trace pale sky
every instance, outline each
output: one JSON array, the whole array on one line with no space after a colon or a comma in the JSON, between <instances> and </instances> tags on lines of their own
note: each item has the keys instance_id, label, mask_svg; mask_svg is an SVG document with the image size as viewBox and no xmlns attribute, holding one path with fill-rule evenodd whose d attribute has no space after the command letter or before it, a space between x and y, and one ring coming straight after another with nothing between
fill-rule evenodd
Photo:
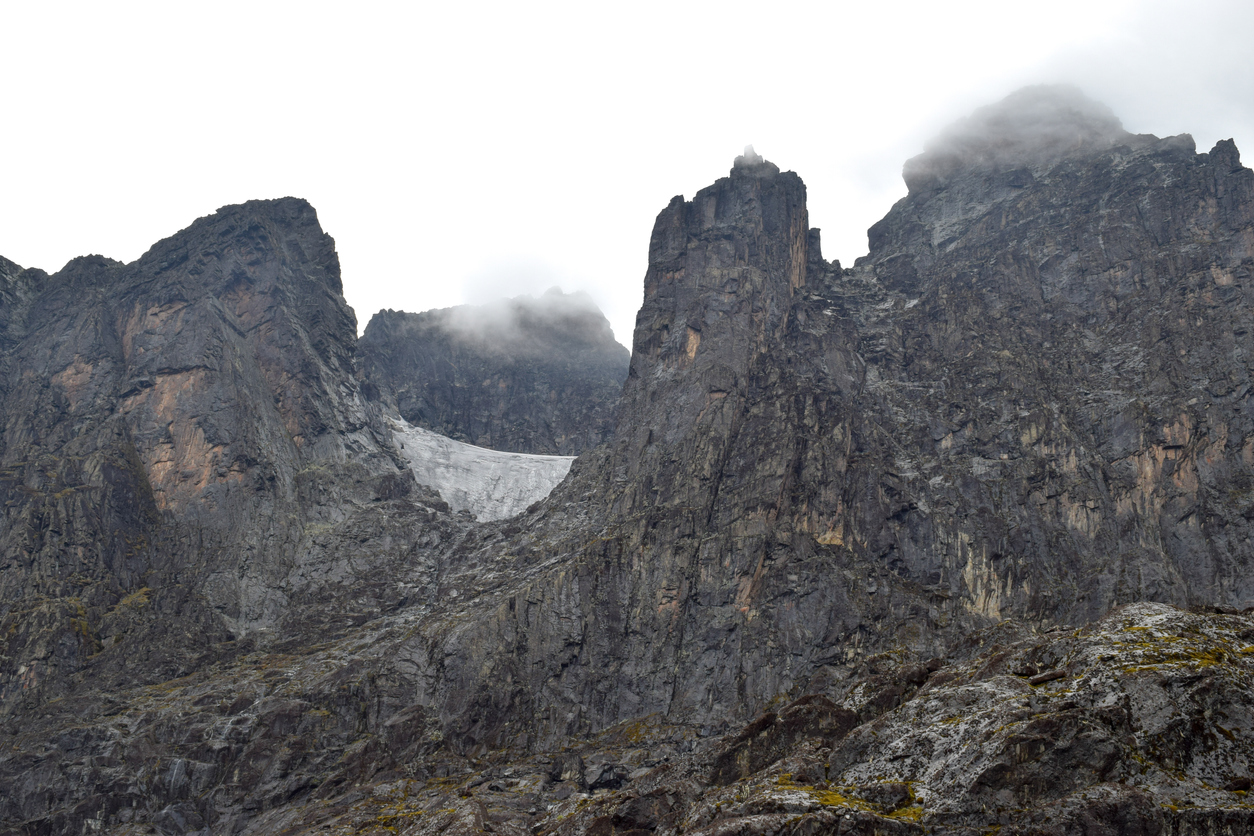
<instances>
[{"instance_id":1,"label":"pale sky","mask_svg":"<svg viewBox=\"0 0 1254 836\"><path fill-rule=\"evenodd\" d=\"M0 256L53 272L75 255L98 253L125 261L224 204L293 194L309 199L338 246L345 290L362 328L380 307L416 311L559 287L589 292L605 310L620 342L630 345L653 219L675 193L689 197L725 173L746 144L807 182L811 224L823 228L824 256L850 264L867 250L865 231L905 192L900 169L943 125L1026 84L1069 82L1111 107L1130 131L1164 136L1189 131L1202 152L1230 136L1254 163L1254 3L1218 1L1055 0L1047 5L992 2L554 3L332 3L251 1L212 3L5 3L0 9L3 167L0 171Z\"/></svg>"}]
</instances>

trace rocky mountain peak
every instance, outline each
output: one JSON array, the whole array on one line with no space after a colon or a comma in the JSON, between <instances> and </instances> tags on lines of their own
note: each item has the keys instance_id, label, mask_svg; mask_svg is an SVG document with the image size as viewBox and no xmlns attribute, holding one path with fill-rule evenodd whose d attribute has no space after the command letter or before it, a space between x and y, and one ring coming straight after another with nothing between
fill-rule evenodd
<instances>
[{"instance_id":1,"label":"rocky mountain peak","mask_svg":"<svg viewBox=\"0 0 1254 836\"><path fill-rule=\"evenodd\" d=\"M463 342L480 344L485 350L514 353L522 351L530 355L540 355L550 350L552 341L586 344L613 342L612 331L603 313L587 293L580 291L565 293L558 287L552 287L538 297L527 295L493 301L483 305L464 305L429 313L431 317L441 321L453 338Z\"/></svg>"},{"instance_id":2,"label":"rocky mountain peak","mask_svg":"<svg viewBox=\"0 0 1254 836\"><path fill-rule=\"evenodd\" d=\"M340 266L333 238L322 230L315 208L303 198L286 197L272 200L254 200L222 207L210 215L201 217L179 233L157 243L134 264L138 271L150 275L176 270L194 280L183 284L193 288L207 280L206 288L212 287L218 278L234 284L245 276L250 287L280 286L294 293L294 300L329 305L334 298L354 321L353 312L343 304ZM226 269L209 269L211 262L223 261Z\"/></svg>"},{"instance_id":3,"label":"rocky mountain peak","mask_svg":"<svg viewBox=\"0 0 1254 836\"><path fill-rule=\"evenodd\" d=\"M537 298L528 295L418 313L384 310L373 316L360 341L366 375L380 397L413 425L474 445L520 453L574 455L609 438L630 355L615 339L607 319L587 293L564 293L555 286Z\"/></svg>"},{"instance_id":4,"label":"rocky mountain peak","mask_svg":"<svg viewBox=\"0 0 1254 836\"><path fill-rule=\"evenodd\" d=\"M795 172L783 172L748 148L736 161L729 175L697 193L689 202L678 196L657 217L652 235L643 306L637 317L630 375L624 390L617 444L623 468L649 470L676 454L684 461L696 461L690 443L722 445L730 416L738 407L754 361L775 343L786 326L792 295L806 285L810 242L805 185ZM675 471L657 475L685 493L695 484Z\"/></svg>"},{"instance_id":5,"label":"rocky mountain peak","mask_svg":"<svg viewBox=\"0 0 1254 836\"><path fill-rule=\"evenodd\" d=\"M1241 163L1239 151L1233 140L1229 139L1219 140L1209 153L1209 157L1218 166L1227 166L1230 173L1240 171L1243 167Z\"/></svg>"},{"instance_id":6,"label":"rocky mountain peak","mask_svg":"<svg viewBox=\"0 0 1254 836\"><path fill-rule=\"evenodd\" d=\"M907 161L903 169L903 176L911 193L935 187L967 170L1040 165L1064 156L1103 149L1129 136L1111 110L1087 97L1077 88L1066 85L1042 85L1023 88L997 103L980 109L949 127L929 143L924 153Z\"/></svg>"},{"instance_id":7,"label":"rocky mountain peak","mask_svg":"<svg viewBox=\"0 0 1254 836\"><path fill-rule=\"evenodd\" d=\"M92 254L81 256L77 256L68 261L60 271L55 275L63 277L86 274L121 266L123 262L98 254Z\"/></svg>"}]
</instances>

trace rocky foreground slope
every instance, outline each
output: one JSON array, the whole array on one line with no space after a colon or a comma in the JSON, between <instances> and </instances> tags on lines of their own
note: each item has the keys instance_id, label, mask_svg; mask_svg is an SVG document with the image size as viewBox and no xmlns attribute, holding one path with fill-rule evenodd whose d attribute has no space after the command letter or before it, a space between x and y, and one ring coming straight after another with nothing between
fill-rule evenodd
<instances>
[{"instance_id":1,"label":"rocky foreground slope","mask_svg":"<svg viewBox=\"0 0 1254 836\"><path fill-rule=\"evenodd\" d=\"M390 402L356 375L353 330L329 240L302 201L253 202L202 220L130 266L84 258L52 278L2 262L2 525L0 823L16 832L984 833L1209 833L1250 829L1249 618L1254 449L1249 370L1254 179L1229 141L1198 155L1189 139L1128 135L1105 109L1068 90L1036 87L972 116L905 166L909 193L870 233L871 253L851 268L823 260L800 178L750 154L693 199L674 198L656 221L630 367L612 440L583 454L547 500L506 521L476 524L415 480L387 425Z\"/></svg>"}]
</instances>

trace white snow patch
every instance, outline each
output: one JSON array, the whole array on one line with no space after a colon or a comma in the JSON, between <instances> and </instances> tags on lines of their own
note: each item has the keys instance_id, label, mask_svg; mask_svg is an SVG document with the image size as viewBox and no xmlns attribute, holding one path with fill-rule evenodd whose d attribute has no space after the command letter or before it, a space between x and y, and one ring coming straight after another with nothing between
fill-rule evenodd
<instances>
[{"instance_id":1,"label":"white snow patch","mask_svg":"<svg viewBox=\"0 0 1254 836\"><path fill-rule=\"evenodd\" d=\"M502 520L513 516L545 497L565 478L575 457L534 455L499 451L469 445L411 425L399 417L391 417L390 422L396 445L419 483L435 488L454 511L468 510L480 521Z\"/></svg>"}]
</instances>

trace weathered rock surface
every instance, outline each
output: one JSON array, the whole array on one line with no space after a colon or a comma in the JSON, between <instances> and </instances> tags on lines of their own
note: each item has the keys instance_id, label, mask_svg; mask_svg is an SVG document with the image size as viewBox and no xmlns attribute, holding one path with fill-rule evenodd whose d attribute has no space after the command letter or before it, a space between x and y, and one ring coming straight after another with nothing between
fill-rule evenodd
<instances>
[{"instance_id":1,"label":"weathered rock surface","mask_svg":"<svg viewBox=\"0 0 1254 836\"><path fill-rule=\"evenodd\" d=\"M657 218L628 378L610 443L587 450L546 500L509 519L475 525L414 481L386 420L394 391L353 377L353 322L341 298L331 245L301 201L248 204L203 220L132 265L81 258L53 277L0 263L3 390L2 695L0 823L15 831L536 833L1193 833L1249 831L1250 745L1250 532L1254 429L1249 377L1254 178L1228 141L1197 155L1189 139L1134 136L1072 90L1027 90L961 124L905 169L910 192L870 233L871 254L849 270L823 260L800 178L750 154L689 202L677 197Z\"/></svg>"},{"instance_id":2,"label":"weathered rock surface","mask_svg":"<svg viewBox=\"0 0 1254 836\"><path fill-rule=\"evenodd\" d=\"M361 339L364 372L381 397L412 425L478 446L513 452L553 455L576 455L611 438L616 407L629 362L629 351L614 340L608 321L586 293L565 294L555 288L537 298L522 296L481 306L463 306L415 314L386 310L373 316Z\"/></svg>"},{"instance_id":3,"label":"weathered rock surface","mask_svg":"<svg viewBox=\"0 0 1254 836\"><path fill-rule=\"evenodd\" d=\"M948 664L899 666L888 655L867 660L862 677L833 699L808 695L691 754L676 755L610 793L563 801L544 817L541 832L560 834L647 832L721 834L866 834L1083 833L1142 834L1248 832L1254 825L1254 804L1249 803L1253 708L1251 691L1254 621L1244 615L1191 613L1160 604L1138 604L1119 609L1089 628L1040 634L1009 621L972 639Z\"/></svg>"},{"instance_id":4,"label":"weathered rock surface","mask_svg":"<svg viewBox=\"0 0 1254 836\"><path fill-rule=\"evenodd\" d=\"M1254 426L1250 422L1251 269L1254 265L1254 174L1241 166L1233 143L1222 141L1208 154L1195 154L1190 137L1131 136L1100 118L1065 147L1036 148L1031 118L1023 143L1004 142L1004 130L1050 103L1067 118L1093 105L1047 87L1022 91L983 118L1002 127L984 146L949 142L906 165L911 192L871 232L872 254L830 286L835 307L859 322L868 394L880 401L881 420L900 446L897 464L875 487L893 494L891 526L870 518L860 525L898 575L922 582L934 579L977 611L1081 624L1126 601L1254 603L1246 496L1254 457ZM867 288L881 294L879 304L867 305L859 297Z\"/></svg>"},{"instance_id":5,"label":"weathered rock surface","mask_svg":"<svg viewBox=\"0 0 1254 836\"><path fill-rule=\"evenodd\" d=\"M1247 410L1249 306L1243 292L1254 241L1254 174L1239 166L1229 142L1199 156L1185 139L1134 138L1100 117L1072 143L988 140L1008 151L993 155L967 137L934 180L910 180L913 190L872 233L872 254L851 271L824 263L805 219L803 185L769 164L743 157L728 178L659 215L617 435L604 460L578 472L607 513L592 544L549 545L559 556L552 572L483 600L490 617L449 640L430 633L456 682L485 684L454 726L492 747L517 741L519 717L546 743L653 712L716 728L779 695L844 680L861 655L894 646L926 659L981 625L1012 616L1039 625L1085 624L1119 603L1141 600L1247 606L1248 523L1240 499L1250 475ZM992 122L1016 126L1023 103L1083 116L1096 110L1067 91L1032 90L1003 104ZM511 636L510 651L484 651L493 636Z\"/></svg>"},{"instance_id":6,"label":"weathered rock surface","mask_svg":"<svg viewBox=\"0 0 1254 836\"><path fill-rule=\"evenodd\" d=\"M288 199L225 208L158 245L130 266L95 256L76 259L54 276L4 270L5 377L0 462L0 635L4 636L0 713L11 718L65 693L77 681L99 686L168 679L206 665L244 636L284 630L285 619L305 620L325 602L336 601L319 628L334 633L405 597L403 577L369 590L356 576L410 549L416 535L393 529L392 512L434 514L444 507L438 496L419 490L398 460L378 411L361 399L353 375L355 322L343 299L333 243L306 202ZM362 526L358 547L348 551L333 543L335 530Z\"/></svg>"}]
</instances>

